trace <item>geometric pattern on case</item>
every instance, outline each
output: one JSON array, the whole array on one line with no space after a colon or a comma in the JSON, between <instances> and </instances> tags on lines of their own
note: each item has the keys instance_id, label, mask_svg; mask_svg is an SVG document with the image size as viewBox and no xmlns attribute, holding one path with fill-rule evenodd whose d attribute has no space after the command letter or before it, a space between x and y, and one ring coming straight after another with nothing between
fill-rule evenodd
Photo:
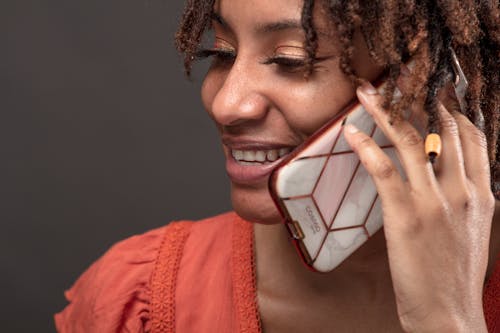
<instances>
[{"instance_id":1,"label":"geometric pattern on case","mask_svg":"<svg viewBox=\"0 0 500 333\"><path fill-rule=\"evenodd\" d=\"M327 227L331 229L337 211L344 201L344 193L348 188L352 178L357 169L360 161L354 153L345 153L340 155L335 155L329 158L319 179L312 193L321 215Z\"/></svg>"},{"instance_id":2,"label":"geometric pattern on case","mask_svg":"<svg viewBox=\"0 0 500 333\"><path fill-rule=\"evenodd\" d=\"M350 112L347 116L344 121L345 124L351 124L357 127L361 131L369 135L372 135L375 124L370 114L360 105ZM352 152L350 145L348 144L343 135L341 135L338 139L331 153Z\"/></svg>"},{"instance_id":3,"label":"geometric pattern on case","mask_svg":"<svg viewBox=\"0 0 500 333\"><path fill-rule=\"evenodd\" d=\"M355 154L347 145L340 132L340 126L336 126L322 136L319 140L323 139L329 143L319 148L302 151L299 156L280 171L280 176L276 184L283 203L292 219L302 222L303 237L302 241L309 253L316 269L320 271L327 271L336 266L382 226L382 212L375 185ZM364 117L365 111L350 114L346 123L351 122L374 139L394 161L401 173L402 169L396 157L395 150L379 129L374 124L370 117ZM282 174L288 181L285 185L278 182ZM286 177L288 172L295 173L294 177ZM337 183L332 185L332 179L336 179ZM329 151L323 147L328 146ZM317 153L309 155L304 154Z\"/></svg>"},{"instance_id":4,"label":"geometric pattern on case","mask_svg":"<svg viewBox=\"0 0 500 333\"><path fill-rule=\"evenodd\" d=\"M364 229L360 227L354 228L341 230L334 232L330 232L327 236L327 238L323 244L321 250L314 263L314 268L319 271L324 272L330 271L337 266L368 239Z\"/></svg>"},{"instance_id":5,"label":"geometric pattern on case","mask_svg":"<svg viewBox=\"0 0 500 333\"><path fill-rule=\"evenodd\" d=\"M280 170L280 172L277 184L277 191L280 195L281 198L287 198L291 197L298 198L305 196L311 195L315 187L326 162L329 158L326 156L321 156L317 157L313 157L305 159L298 159L288 164ZM285 182L280 182L279 178L288 180Z\"/></svg>"},{"instance_id":6,"label":"geometric pattern on case","mask_svg":"<svg viewBox=\"0 0 500 333\"><path fill-rule=\"evenodd\" d=\"M316 157L330 155L333 149L333 145L335 144L338 139L340 132L342 128L339 123L339 125L329 129L328 131L323 134L317 139L318 141L313 145L307 147L300 153L301 157Z\"/></svg>"}]
</instances>

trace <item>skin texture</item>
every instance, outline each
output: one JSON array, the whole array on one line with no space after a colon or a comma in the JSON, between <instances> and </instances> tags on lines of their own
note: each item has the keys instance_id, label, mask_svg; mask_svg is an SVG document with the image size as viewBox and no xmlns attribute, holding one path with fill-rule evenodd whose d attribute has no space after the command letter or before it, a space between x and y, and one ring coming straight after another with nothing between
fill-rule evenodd
<instances>
[{"instance_id":1,"label":"skin texture","mask_svg":"<svg viewBox=\"0 0 500 333\"><path fill-rule=\"evenodd\" d=\"M317 65L314 74L306 81L302 70L291 74L287 68L281 68L275 64L267 65L261 63L272 55L289 55L305 58L305 50L301 49L304 39L304 33L300 27L265 33L254 33L257 26L267 23L290 20L300 22L301 1L281 1L263 4L263 1L221 1L216 7L216 11L226 20L227 27L213 21L216 38L215 46L221 48L229 48L237 52L237 57L232 64L214 64L207 74L202 89L202 97L206 110L216 123L223 139L236 139L247 143L275 144L295 147L344 107L355 95L355 89L338 67L338 57L339 51L332 41L331 31L326 23L318 23L318 30L326 32L330 31L330 35L319 34L318 57L330 57ZM233 208L247 220L263 223L280 223L280 218L267 192L267 178L250 184L231 183ZM356 41L360 51L354 62L359 64L358 70L361 75L369 79L375 79L382 72L370 60L361 36L357 34ZM230 158L228 147L224 145L225 157ZM239 13L250 13L243 16Z\"/></svg>"},{"instance_id":2,"label":"skin texture","mask_svg":"<svg viewBox=\"0 0 500 333\"><path fill-rule=\"evenodd\" d=\"M202 86L202 99L205 107L220 132L226 159L232 159L230 149L253 150L296 146L342 109L356 95L384 132L394 143L409 179L404 182L389 159L370 138L353 128L345 128L345 136L374 180L382 201L384 217L384 230L371 239L334 271L327 274L311 273L301 264L290 243L267 189L267 176L249 182L231 178L231 195L234 208L242 217L255 222L255 233L258 300L264 332L304 332L367 331L374 328L386 332L406 331L417 332L453 331L486 332L481 303L482 291L490 253L490 264L499 250L498 230L494 228L490 239L490 233L495 203L489 187L489 169L484 136L464 117L454 112L455 100L446 94L439 109L443 119L443 153L434 169L424 154L423 141L414 128L404 121L389 126L387 112L380 107L381 96L369 93L371 85L367 84L356 90L338 67L338 50L335 36L319 8L315 9L315 23L319 32L318 57L327 59L317 63L312 74L306 79L302 70L266 61L275 56L305 58L303 47L304 34L301 28L274 24L273 30L269 24L279 22L300 22L301 1L289 0L264 1L220 0L214 10L221 18L213 22L216 39L214 49L232 52L232 56L216 57ZM382 73L370 60L362 38L355 38L356 53L353 65L361 76L371 81ZM423 112L416 103L414 112ZM404 76L399 85L404 90Z\"/></svg>"}]
</instances>

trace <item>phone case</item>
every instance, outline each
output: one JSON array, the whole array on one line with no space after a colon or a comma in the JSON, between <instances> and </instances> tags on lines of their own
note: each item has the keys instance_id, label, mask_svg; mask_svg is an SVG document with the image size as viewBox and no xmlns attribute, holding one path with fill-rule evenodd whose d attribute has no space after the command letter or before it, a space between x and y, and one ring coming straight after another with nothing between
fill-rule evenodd
<instances>
[{"instance_id":1,"label":"phone case","mask_svg":"<svg viewBox=\"0 0 500 333\"><path fill-rule=\"evenodd\" d=\"M355 101L315 133L276 167L272 172L269 182L270 193L277 207L301 257L305 264L314 271L323 272L331 271L378 231L382 226L382 209L375 186L366 170L345 140L342 132L343 124L352 123L365 133L370 135L392 160L403 178L406 176L397 157L395 149L360 103ZM451 63L451 79L462 113L466 108L465 95L468 83L454 50L450 47ZM417 117L410 112L404 116L424 137L425 134L424 120ZM384 82L380 80L377 88L381 94L384 89ZM410 69L414 66L413 61L409 61L407 65ZM395 99L399 98L399 91L396 90Z\"/></svg>"},{"instance_id":2,"label":"phone case","mask_svg":"<svg viewBox=\"0 0 500 333\"><path fill-rule=\"evenodd\" d=\"M401 174L404 175L392 144L375 124L372 118L359 103L353 103L314 134L281 163L272 173L269 181L270 193L304 262L313 270L321 272L331 271L365 242L382 226L382 215L381 204L375 186L367 172L344 138L342 131L344 124L351 123L374 139L377 144L391 157ZM379 92L383 90L383 84L378 87Z\"/></svg>"}]
</instances>

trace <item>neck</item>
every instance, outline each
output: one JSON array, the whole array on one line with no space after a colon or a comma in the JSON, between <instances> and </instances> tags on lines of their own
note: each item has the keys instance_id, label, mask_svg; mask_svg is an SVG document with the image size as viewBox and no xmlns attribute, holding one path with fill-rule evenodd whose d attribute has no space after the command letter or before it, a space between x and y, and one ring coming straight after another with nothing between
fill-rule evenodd
<instances>
[{"instance_id":1,"label":"neck","mask_svg":"<svg viewBox=\"0 0 500 333\"><path fill-rule=\"evenodd\" d=\"M367 293L376 297L388 288L392 288L385 244L385 239L382 231L379 232L332 272L326 273L317 273L310 270L303 264L290 240L287 232L282 224L270 225L255 224L254 228L255 232L257 276L258 289L264 292L268 291L276 295L289 295L291 290L297 292L321 295L332 294L338 298L343 295L350 298L354 297L353 290L366 300Z\"/></svg>"},{"instance_id":2,"label":"neck","mask_svg":"<svg viewBox=\"0 0 500 333\"><path fill-rule=\"evenodd\" d=\"M353 291L366 299L367 293L375 296L388 291L388 288L392 288L384 234L382 229L332 272L320 274L309 270L301 261L291 241L285 228L282 224L265 225L256 223L254 227L255 235L256 266L258 289L263 292L267 291L275 295L289 295L290 291L303 292L321 295L328 294L333 294L338 297L342 295L354 298ZM489 263L486 275L486 281L493 272L494 265L500 254L500 201L497 201L492 227L489 256Z\"/></svg>"}]
</instances>

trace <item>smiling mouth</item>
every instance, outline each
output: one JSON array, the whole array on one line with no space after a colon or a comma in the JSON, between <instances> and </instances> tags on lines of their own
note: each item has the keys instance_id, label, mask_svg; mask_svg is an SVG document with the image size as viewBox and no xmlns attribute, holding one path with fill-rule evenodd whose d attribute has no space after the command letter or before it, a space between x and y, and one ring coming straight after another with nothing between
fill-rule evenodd
<instances>
[{"instance_id":1,"label":"smiling mouth","mask_svg":"<svg viewBox=\"0 0 500 333\"><path fill-rule=\"evenodd\" d=\"M293 148L289 147L284 147L284 148L264 150L243 150L231 149L231 154L236 162L241 165L247 166L256 165L260 165L269 164L274 162L291 152Z\"/></svg>"}]
</instances>

